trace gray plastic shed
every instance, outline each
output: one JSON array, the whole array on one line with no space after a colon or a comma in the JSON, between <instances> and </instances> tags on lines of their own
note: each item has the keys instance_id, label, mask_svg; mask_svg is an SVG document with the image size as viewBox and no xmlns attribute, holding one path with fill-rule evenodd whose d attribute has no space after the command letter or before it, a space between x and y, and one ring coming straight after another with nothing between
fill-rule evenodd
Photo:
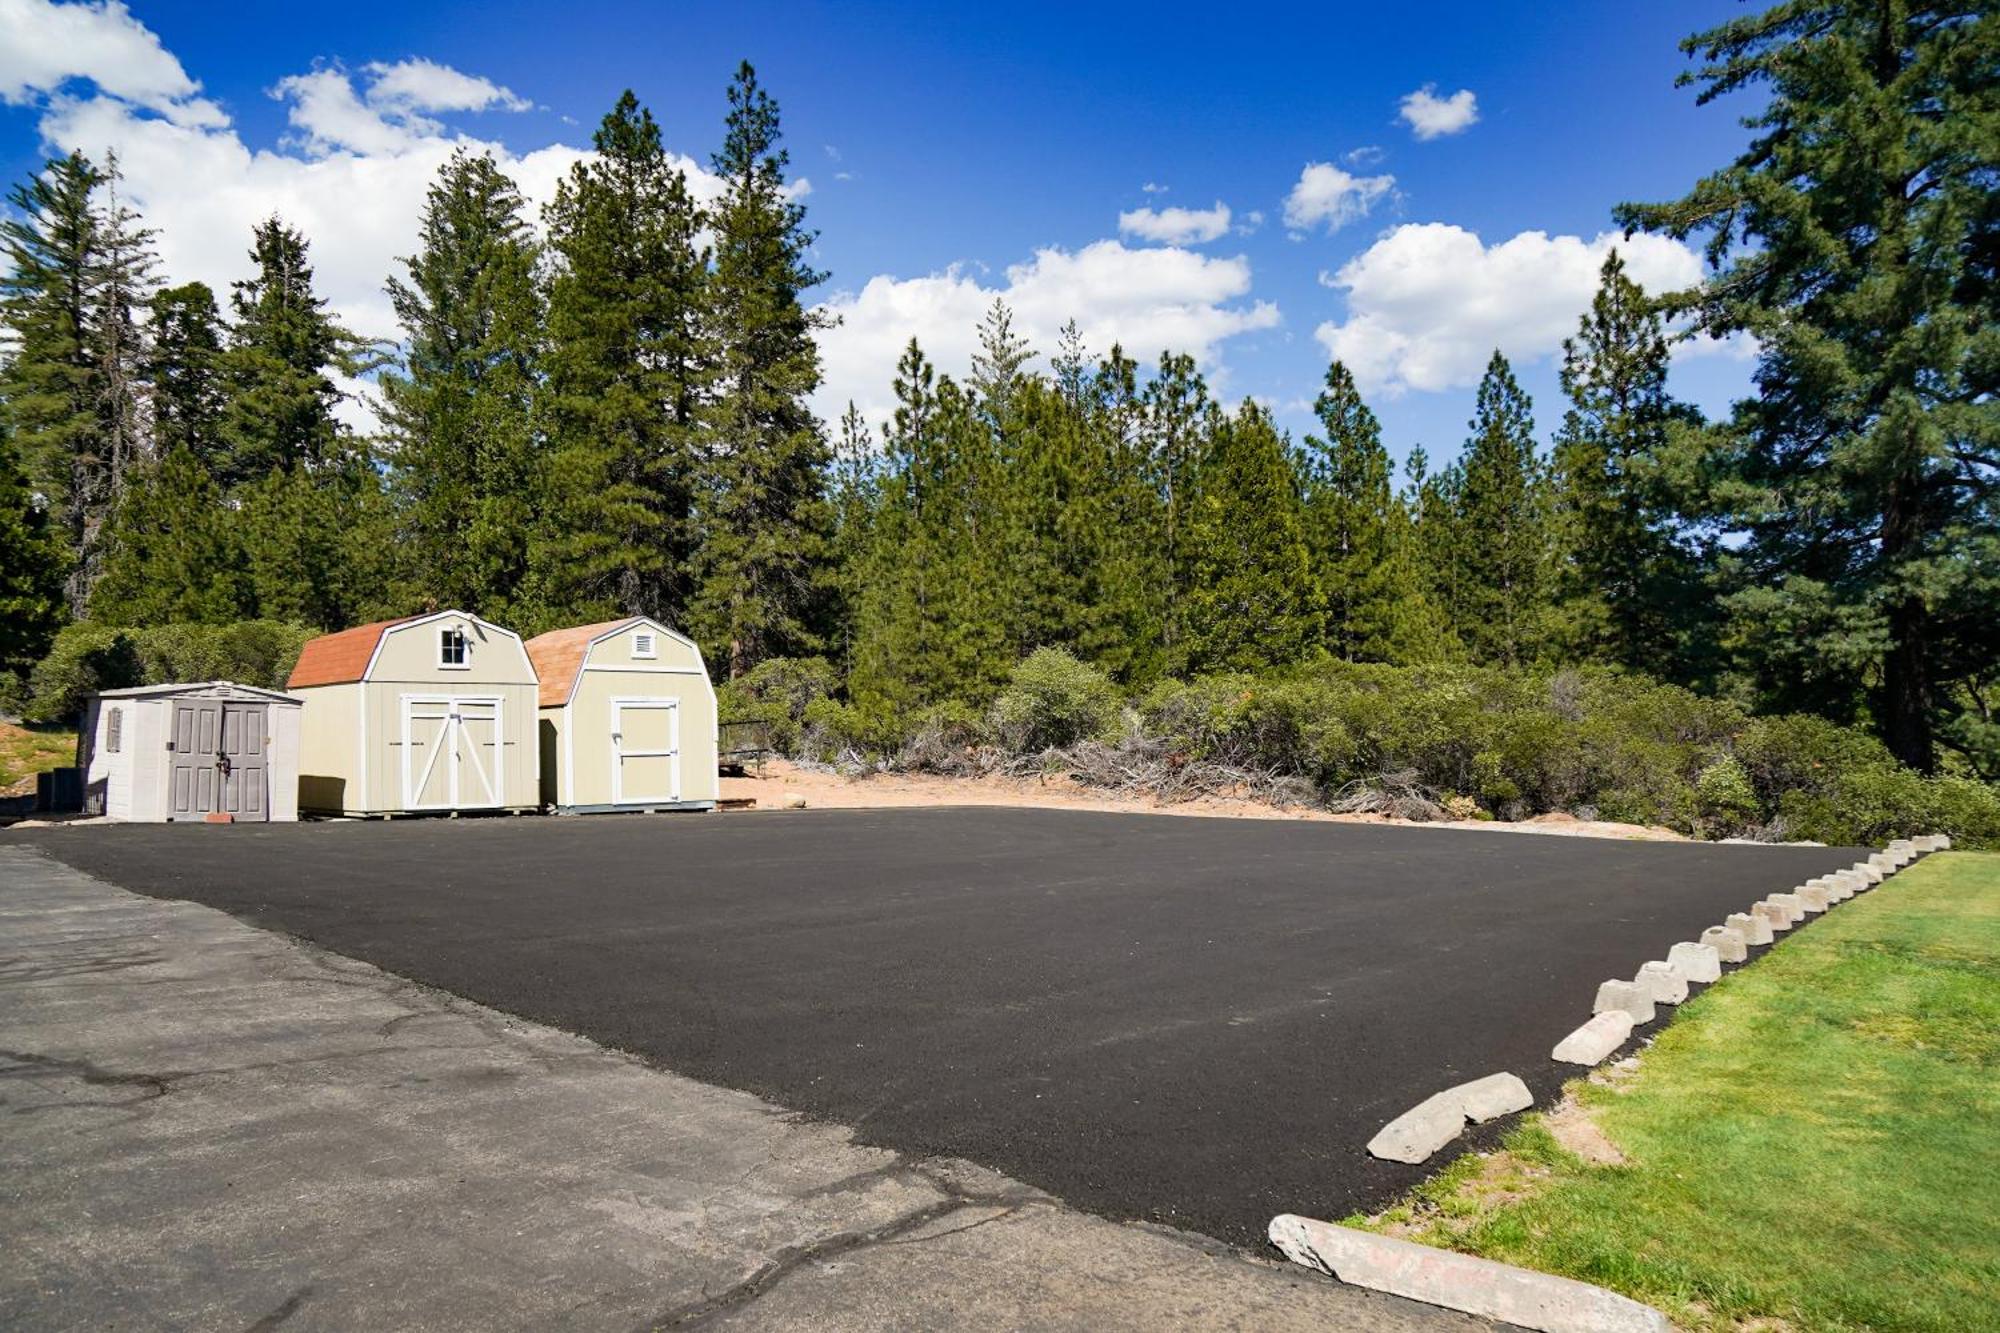
<instances>
[{"instance_id":1,"label":"gray plastic shed","mask_svg":"<svg viewBox=\"0 0 2000 1333\"><path fill-rule=\"evenodd\" d=\"M108 690L91 698L79 736L79 767L83 770L85 812L133 822L198 821L295 821L298 816L298 759L302 701L287 694L221 680Z\"/></svg>"}]
</instances>

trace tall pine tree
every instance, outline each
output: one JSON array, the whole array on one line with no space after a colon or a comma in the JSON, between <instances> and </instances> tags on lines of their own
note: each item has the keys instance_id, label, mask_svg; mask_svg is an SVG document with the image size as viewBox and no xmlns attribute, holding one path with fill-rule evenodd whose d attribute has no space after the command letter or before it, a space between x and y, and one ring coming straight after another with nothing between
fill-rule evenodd
<instances>
[{"instance_id":1,"label":"tall pine tree","mask_svg":"<svg viewBox=\"0 0 2000 1333\"><path fill-rule=\"evenodd\" d=\"M1321 611L1293 469L1284 440L1264 409L1247 400L1232 417L1214 407L1184 529L1187 578L1179 598L1184 608L1183 660L1188 671L1251 671L1295 663L1307 655L1320 633Z\"/></svg>"},{"instance_id":2,"label":"tall pine tree","mask_svg":"<svg viewBox=\"0 0 2000 1333\"><path fill-rule=\"evenodd\" d=\"M143 457L140 391L143 337L133 312L146 298L151 264L150 235L117 199L115 169L101 171L79 152L53 161L9 194L13 215L0 222L0 242L9 270L0 282L0 319L8 333L4 364L0 364L0 411L33 489L44 498L62 543L66 607L72 618L84 615L102 553L100 532L118 497L125 470Z\"/></svg>"},{"instance_id":3,"label":"tall pine tree","mask_svg":"<svg viewBox=\"0 0 2000 1333\"><path fill-rule=\"evenodd\" d=\"M697 240L706 220L689 193L685 175L667 158L655 120L628 90L594 135L595 157L574 166L546 213L552 270L539 412L547 442L544 507L530 547L531 627L546 627L638 613L679 621L691 603L696 545L694 501L700 458L699 435L715 371L706 325L707 259Z\"/></svg>"},{"instance_id":4,"label":"tall pine tree","mask_svg":"<svg viewBox=\"0 0 2000 1333\"><path fill-rule=\"evenodd\" d=\"M709 212L716 256L706 295L715 355L715 399L708 412L707 471L694 619L701 638L721 652L733 678L767 657L807 651L819 641L814 625L824 603L830 520L823 491L829 448L807 402L821 381L815 334L828 320L804 305L804 294L826 278L808 262L816 234L805 228L805 208L787 193L777 104L762 88L746 60L728 91L727 134L712 163L725 191Z\"/></svg>"},{"instance_id":5,"label":"tall pine tree","mask_svg":"<svg viewBox=\"0 0 2000 1333\"><path fill-rule=\"evenodd\" d=\"M1478 659L1511 667L1531 661L1539 651L1546 626L1550 546L1543 479L1534 441L1531 401L1517 384L1507 360L1496 350L1479 387L1471 435L1460 463L1455 528L1459 564L1451 609L1459 631Z\"/></svg>"},{"instance_id":6,"label":"tall pine tree","mask_svg":"<svg viewBox=\"0 0 2000 1333\"><path fill-rule=\"evenodd\" d=\"M255 276L233 284L234 323L223 363L227 402L220 425L219 477L226 487L340 460L342 445L334 411L340 394L330 372L354 367L358 341L335 323L315 291L306 238L275 216L256 226L251 253Z\"/></svg>"},{"instance_id":7,"label":"tall pine tree","mask_svg":"<svg viewBox=\"0 0 2000 1333\"><path fill-rule=\"evenodd\" d=\"M1567 655L1612 663L1649 674L1692 677L1694 643L1701 637L1700 599L1688 594L1701 583L1702 570L1679 542L1670 479L1669 443L1678 425L1694 425L1697 418L1668 394L1669 347L1661 315L1627 273L1615 250L1602 266L1600 287L1576 334L1564 342L1561 383L1570 405L1553 447L1553 505L1565 555L1561 583L1561 633Z\"/></svg>"},{"instance_id":8,"label":"tall pine tree","mask_svg":"<svg viewBox=\"0 0 2000 1333\"><path fill-rule=\"evenodd\" d=\"M150 304L151 343L147 372L150 381L154 453L163 458L177 448L185 448L210 468L217 464L221 437L220 426L226 397L223 376L224 329L213 291L203 283L193 282L155 292Z\"/></svg>"},{"instance_id":9,"label":"tall pine tree","mask_svg":"<svg viewBox=\"0 0 2000 1333\"><path fill-rule=\"evenodd\" d=\"M535 271L539 252L523 214L523 197L489 155L460 150L443 167L425 197L417 254L403 261L408 278L391 278L387 290L406 335L401 368L381 378L399 508L400 553L411 604L461 607L497 619L510 619L526 572L537 476L533 408L542 313Z\"/></svg>"},{"instance_id":10,"label":"tall pine tree","mask_svg":"<svg viewBox=\"0 0 2000 1333\"><path fill-rule=\"evenodd\" d=\"M1362 399L1350 371L1337 360L1329 366L1324 388L1314 404L1324 436L1308 436L1303 450L1304 507L1306 530L1325 616L1323 640L1329 652L1346 661L1386 660L1395 628L1397 592L1391 554L1393 495L1388 454L1381 442L1378 421Z\"/></svg>"},{"instance_id":11,"label":"tall pine tree","mask_svg":"<svg viewBox=\"0 0 2000 1333\"><path fill-rule=\"evenodd\" d=\"M1747 149L1676 202L1621 208L1621 222L1679 237L1707 231L1713 276L1675 301L1706 333L1754 335L1760 348L1755 396L1739 404L1712 465L1727 475L1732 519L1741 532L1734 645L1766 701L1845 715L1866 705L1896 757L1925 771L1935 766L1937 733L1991 645L1990 567L2000 455L2000 187L2000 18L1991 5L1953 0L1791 0L1688 38L1682 48L1705 62L1682 81L1699 85L1702 105L1744 91L1763 98Z\"/></svg>"}]
</instances>

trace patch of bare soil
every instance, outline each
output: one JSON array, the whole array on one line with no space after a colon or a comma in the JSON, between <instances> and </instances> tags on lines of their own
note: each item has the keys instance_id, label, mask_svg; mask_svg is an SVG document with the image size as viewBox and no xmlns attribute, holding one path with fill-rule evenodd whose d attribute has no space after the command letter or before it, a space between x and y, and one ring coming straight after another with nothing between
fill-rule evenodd
<instances>
[{"instance_id":1,"label":"patch of bare soil","mask_svg":"<svg viewBox=\"0 0 2000 1333\"><path fill-rule=\"evenodd\" d=\"M753 799L759 809L784 808L788 797L803 797L807 808L900 808L930 806L993 806L1085 809L1187 816L1307 820L1334 822L1411 825L1418 822L1375 814L1339 814L1302 807L1282 807L1245 798L1212 796L1169 802L1115 795L1090 788L1060 774L1027 779L1002 776L948 777L919 774L871 774L853 777L831 772L806 769L781 759L767 762L761 775L720 780L723 800ZM1682 842L1683 835L1663 827L1576 819L1567 815L1546 815L1516 823L1489 821L1435 821L1424 826L1481 830Z\"/></svg>"},{"instance_id":2,"label":"patch of bare soil","mask_svg":"<svg viewBox=\"0 0 2000 1333\"><path fill-rule=\"evenodd\" d=\"M1567 1096L1541 1118L1544 1125L1558 1144L1586 1162L1595 1165L1622 1165L1627 1161L1622 1151L1592 1118L1588 1110Z\"/></svg>"}]
</instances>

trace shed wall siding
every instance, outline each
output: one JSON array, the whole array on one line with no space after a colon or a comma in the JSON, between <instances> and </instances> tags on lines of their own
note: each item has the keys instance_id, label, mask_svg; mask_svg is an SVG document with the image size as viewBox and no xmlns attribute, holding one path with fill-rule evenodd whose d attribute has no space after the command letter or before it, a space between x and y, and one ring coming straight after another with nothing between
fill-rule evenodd
<instances>
[{"instance_id":1,"label":"shed wall siding","mask_svg":"<svg viewBox=\"0 0 2000 1333\"><path fill-rule=\"evenodd\" d=\"M704 675L589 668L599 664L596 653L609 643L595 648L578 682L568 718L575 731L569 750L575 765L571 780L571 793L565 804L582 806L605 805L612 803L612 700L618 698L672 698L679 702L680 799L684 801L714 801L718 794L715 711L711 688ZM664 660L635 665L674 665ZM666 657L668 641L662 639L662 659Z\"/></svg>"},{"instance_id":2,"label":"shed wall siding","mask_svg":"<svg viewBox=\"0 0 2000 1333\"><path fill-rule=\"evenodd\" d=\"M362 802L360 778L361 744L359 739L361 684L341 684L298 688L290 691L302 699L296 789L299 808L324 813L360 813L370 808Z\"/></svg>"},{"instance_id":3,"label":"shed wall siding","mask_svg":"<svg viewBox=\"0 0 2000 1333\"><path fill-rule=\"evenodd\" d=\"M369 683L397 682L425 684L442 688L445 692L477 693L473 686L489 683L535 684L536 676L519 639L467 618L447 617L393 628L384 633L368 678ZM468 669L445 668L439 665L439 639L441 631L456 627L467 635L470 649Z\"/></svg>"},{"instance_id":4,"label":"shed wall siding","mask_svg":"<svg viewBox=\"0 0 2000 1333\"><path fill-rule=\"evenodd\" d=\"M173 699L148 699L128 709L121 740L123 771L120 781L124 791L125 818L150 822L165 821L170 803L171 755L165 748L169 737Z\"/></svg>"}]
</instances>

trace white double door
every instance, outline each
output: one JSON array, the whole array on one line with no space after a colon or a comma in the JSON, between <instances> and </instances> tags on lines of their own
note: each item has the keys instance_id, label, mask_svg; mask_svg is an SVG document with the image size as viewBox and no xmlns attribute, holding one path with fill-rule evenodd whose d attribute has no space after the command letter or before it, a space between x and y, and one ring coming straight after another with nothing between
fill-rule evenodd
<instances>
[{"instance_id":1,"label":"white double door","mask_svg":"<svg viewBox=\"0 0 2000 1333\"><path fill-rule=\"evenodd\" d=\"M611 771L613 804L640 804L674 802L681 800L681 777L678 700L650 698L612 700Z\"/></svg>"},{"instance_id":2,"label":"white double door","mask_svg":"<svg viewBox=\"0 0 2000 1333\"><path fill-rule=\"evenodd\" d=\"M504 757L501 698L481 696L405 695L403 699L402 754L403 806L408 810L493 808L502 805Z\"/></svg>"}]
</instances>

